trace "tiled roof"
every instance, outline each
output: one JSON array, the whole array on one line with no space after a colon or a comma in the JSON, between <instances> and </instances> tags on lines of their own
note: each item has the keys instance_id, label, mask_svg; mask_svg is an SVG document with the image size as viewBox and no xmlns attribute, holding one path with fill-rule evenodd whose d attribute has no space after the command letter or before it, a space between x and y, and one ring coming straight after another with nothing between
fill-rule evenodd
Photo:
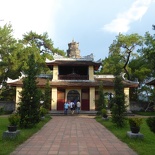
<instances>
[{"instance_id":1,"label":"tiled roof","mask_svg":"<svg viewBox=\"0 0 155 155\"><path fill-rule=\"evenodd\" d=\"M113 87L114 85L114 78L104 78L100 79L95 79L94 81L86 80L62 80L54 81L50 80L49 83L50 81L50 86L63 87L98 87L100 85L101 81L103 82L103 86L108 87ZM128 81L123 80L124 87L137 87L138 85L138 83L136 83ZM46 85L47 79L43 78L37 78L38 83L36 84L40 87L44 87ZM22 87L22 79L18 80L20 81L11 82L13 83L8 83L8 85L13 86L17 86Z\"/></svg>"},{"instance_id":2,"label":"tiled roof","mask_svg":"<svg viewBox=\"0 0 155 155\"><path fill-rule=\"evenodd\" d=\"M148 85L155 85L155 79L153 79L151 80L145 83Z\"/></svg>"},{"instance_id":3,"label":"tiled roof","mask_svg":"<svg viewBox=\"0 0 155 155\"><path fill-rule=\"evenodd\" d=\"M94 69L97 70L98 70L99 66L100 68L101 63L100 62L88 61L83 61L81 60L77 61L73 60L69 60L65 61L64 59L64 61L60 60L52 60L54 61L46 62L46 64L47 66L52 69L54 65L57 65L62 66L60 65L67 66L92 66L90 65L94 66Z\"/></svg>"}]
</instances>

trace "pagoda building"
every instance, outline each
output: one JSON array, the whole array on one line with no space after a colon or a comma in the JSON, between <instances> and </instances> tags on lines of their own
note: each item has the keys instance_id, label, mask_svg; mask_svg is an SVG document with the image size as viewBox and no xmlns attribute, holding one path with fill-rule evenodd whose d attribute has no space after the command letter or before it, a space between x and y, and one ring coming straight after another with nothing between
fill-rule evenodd
<instances>
[{"instance_id":1,"label":"pagoda building","mask_svg":"<svg viewBox=\"0 0 155 155\"><path fill-rule=\"evenodd\" d=\"M79 43L77 43L73 40L72 42L68 44L67 57L59 56L61 55L54 54L53 58L55 59L51 60L46 59L46 63L49 68L50 68L51 72L51 78L49 82L50 83L51 91L51 110L59 111L64 110L64 105L65 101L70 100L76 103L79 99L81 103L81 110L86 111L94 110L95 112L95 100L99 99L98 98L98 95L99 87L102 81L104 92L107 92L109 94L114 94L114 76L112 75L95 75L95 71L99 71L98 70L101 64L101 60L95 61L94 62L93 54L91 54L87 56L82 57L80 54L79 45ZM137 87L139 83L130 81L123 79L124 88L124 92L126 97L126 105L129 105L129 88L132 87ZM20 93L19 93L22 89L22 79L19 80L8 84L12 86L16 87L16 104L21 101L20 100ZM43 77L38 77L37 79L39 88L44 88L47 80L45 76Z\"/></svg>"}]
</instances>

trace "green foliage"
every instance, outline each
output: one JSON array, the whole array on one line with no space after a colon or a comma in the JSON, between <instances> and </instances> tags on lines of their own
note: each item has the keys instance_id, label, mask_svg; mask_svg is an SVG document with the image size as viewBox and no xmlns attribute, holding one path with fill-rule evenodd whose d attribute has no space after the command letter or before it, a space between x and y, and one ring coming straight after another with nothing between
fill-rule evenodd
<instances>
[{"instance_id":1,"label":"green foliage","mask_svg":"<svg viewBox=\"0 0 155 155\"><path fill-rule=\"evenodd\" d=\"M131 77L130 76L130 68L128 66L129 63L131 58L138 56L136 55L138 54L133 51L138 48L137 47L137 46L141 46L143 42L143 38L137 34L124 35L120 33L117 37L116 35L116 41L115 39L111 45L110 44L109 51L110 51L109 54L113 57L117 57L115 56L119 57L119 61L118 64L123 64L123 68L125 73L126 73L127 78L129 81ZM117 68L116 72L118 70Z\"/></svg>"},{"instance_id":2,"label":"green foliage","mask_svg":"<svg viewBox=\"0 0 155 155\"><path fill-rule=\"evenodd\" d=\"M107 117L107 111L104 107L101 111L101 115L104 117Z\"/></svg>"},{"instance_id":3,"label":"green foliage","mask_svg":"<svg viewBox=\"0 0 155 155\"><path fill-rule=\"evenodd\" d=\"M44 116L48 113L48 110L42 106L40 106L40 113L41 117Z\"/></svg>"},{"instance_id":4,"label":"green foliage","mask_svg":"<svg viewBox=\"0 0 155 155\"><path fill-rule=\"evenodd\" d=\"M50 110L51 98L51 88L49 82L49 80L47 80L47 82L45 86L45 90L44 99L44 105L43 103L44 108L48 109L49 110Z\"/></svg>"},{"instance_id":5,"label":"green foliage","mask_svg":"<svg viewBox=\"0 0 155 155\"><path fill-rule=\"evenodd\" d=\"M10 124L8 125L15 126L19 125L20 119L20 115L15 113L13 114L11 114L8 118Z\"/></svg>"},{"instance_id":6,"label":"green foliage","mask_svg":"<svg viewBox=\"0 0 155 155\"><path fill-rule=\"evenodd\" d=\"M0 100L3 101L13 101L14 97L16 93L16 91L15 87L10 87L6 85L8 84L4 83L3 82L3 86L0 90Z\"/></svg>"},{"instance_id":7,"label":"green foliage","mask_svg":"<svg viewBox=\"0 0 155 155\"><path fill-rule=\"evenodd\" d=\"M137 152L138 155L153 155L155 150L154 145L155 147L155 138L154 133L149 130L149 128L146 123L145 118L141 118L143 119L143 124L141 126L141 133L144 134L144 139L140 139L130 138L127 136L126 135L127 131L129 131L130 125L129 127L129 123L125 123L127 124L122 128L118 128L115 124L112 123L110 119L108 120L110 121L102 121L104 120L100 117L97 117L96 120L106 127L109 130L119 139L123 142L127 144L130 148Z\"/></svg>"},{"instance_id":8,"label":"green foliage","mask_svg":"<svg viewBox=\"0 0 155 155\"><path fill-rule=\"evenodd\" d=\"M141 127L139 126L143 123L143 119L141 118L129 118L129 122L130 126L135 127Z\"/></svg>"},{"instance_id":9,"label":"green foliage","mask_svg":"<svg viewBox=\"0 0 155 155\"><path fill-rule=\"evenodd\" d=\"M102 62L102 67L100 73L101 74L115 74L116 70L119 70L121 72L122 71L123 73L123 62L121 62L121 58L120 55L114 54L113 55L109 55L109 57L104 59Z\"/></svg>"},{"instance_id":10,"label":"green foliage","mask_svg":"<svg viewBox=\"0 0 155 155\"><path fill-rule=\"evenodd\" d=\"M146 32L145 37L145 45L143 49L141 51L143 55L143 56L146 60L146 63L150 64L150 69L151 69L154 76L155 76L155 58L154 60L155 53L155 49L154 51L155 47L155 35L151 36L153 35L149 34L149 32Z\"/></svg>"},{"instance_id":11,"label":"green foliage","mask_svg":"<svg viewBox=\"0 0 155 155\"><path fill-rule=\"evenodd\" d=\"M20 134L21 135L16 138L12 140L8 139L2 139L2 137L0 139L0 155L10 155L17 147L18 146L28 139L29 138L35 133L41 129L50 119L51 121L51 116L47 115L46 115L45 119L41 121L32 128L30 129L19 129L21 130ZM8 119L7 115L4 117L5 116L1 117L0 118L0 135L2 136L3 132L6 131L7 127L9 122L8 123Z\"/></svg>"},{"instance_id":12,"label":"green foliage","mask_svg":"<svg viewBox=\"0 0 155 155\"><path fill-rule=\"evenodd\" d=\"M116 76L114 82L114 87L115 95L113 99L114 100L114 104L112 108L112 121L119 127L123 127L125 124L125 118L124 114L126 111L125 101L124 88L122 82L122 80L120 76Z\"/></svg>"},{"instance_id":13,"label":"green foliage","mask_svg":"<svg viewBox=\"0 0 155 155\"><path fill-rule=\"evenodd\" d=\"M8 77L12 79L18 78L18 77L20 74L18 66L16 64L18 63L15 60L15 54L18 50L19 51L17 39L13 38L12 34L13 32L12 25L8 24L7 26L7 24L2 27L0 27L0 60L1 58L0 65L0 84L4 85L3 84L4 81L5 83Z\"/></svg>"},{"instance_id":14,"label":"green foliage","mask_svg":"<svg viewBox=\"0 0 155 155\"><path fill-rule=\"evenodd\" d=\"M147 121L147 124L152 132L155 133L155 117L151 117L147 118L146 123Z\"/></svg>"},{"instance_id":15,"label":"green foliage","mask_svg":"<svg viewBox=\"0 0 155 155\"><path fill-rule=\"evenodd\" d=\"M4 107L0 107L0 115L4 114Z\"/></svg>"},{"instance_id":16,"label":"green foliage","mask_svg":"<svg viewBox=\"0 0 155 155\"><path fill-rule=\"evenodd\" d=\"M105 101L106 103L104 94L103 89L103 84L101 81L99 88L99 98L95 101L97 113L99 116L101 114L101 110L104 108L106 108Z\"/></svg>"},{"instance_id":17,"label":"green foliage","mask_svg":"<svg viewBox=\"0 0 155 155\"><path fill-rule=\"evenodd\" d=\"M40 111L39 113L40 104L41 92L37 87L36 75L38 74L38 68L34 60L34 54L30 55L28 63L29 68L26 70L25 71L25 72L27 76L23 80L23 88L21 92L21 101L19 109L19 113L21 118L20 122L20 126L23 128L28 128L32 127L37 123L40 121Z\"/></svg>"},{"instance_id":18,"label":"green foliage","mask_svg":"<svg viewBox=\"0 0 155 155\"><path fill-rule=\"evenodd\" d=\"M149 75L150 77L152 70L151 72L150 66L147 62L147 61L143 56L139 56L137 57L134 59L133 59L130 61L128 66L131 68L131 79L135 80L133 79L137 78L140 83L144 81L144 79L146 79Z\"/></svg>"}]
</instances>

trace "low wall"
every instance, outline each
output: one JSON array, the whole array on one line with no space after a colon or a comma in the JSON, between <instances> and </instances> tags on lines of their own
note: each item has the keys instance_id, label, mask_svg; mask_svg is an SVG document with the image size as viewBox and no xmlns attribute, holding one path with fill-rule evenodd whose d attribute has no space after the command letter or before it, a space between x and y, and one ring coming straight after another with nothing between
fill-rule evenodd
<instances>
[{"instance_id":1,"label":"low wall","mask_svg":"<svg viewBox=\"0 0 155 155\"><path fill-rule=\"evenodd\" d=\"M138 103L133 101L131 102L130 103L130 110L133 111L142 111L146 109L148 105L148 102L140 102ZM150 107L152 107L147 110L153 110L153 103L152 104L151 102Z\"/></svg>"},{"instance_id":2,"label":"low wall","mask_svg":"<svg viewBox=\"0 0 155 155\"><path fill-rule=\"evenodd\" d=\"M14 111L15 109L15 102L11 101L0 101L0 108L3 108L4 111Z\"/></svg>"}]
</instances>

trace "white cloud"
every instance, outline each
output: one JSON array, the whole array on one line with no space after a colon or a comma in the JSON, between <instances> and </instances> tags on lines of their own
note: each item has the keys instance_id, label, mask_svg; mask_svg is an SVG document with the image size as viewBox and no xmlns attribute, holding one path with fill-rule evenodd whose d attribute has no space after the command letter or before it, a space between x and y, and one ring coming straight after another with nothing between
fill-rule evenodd
<instances>
[{"instance_id":1,"label":"white cloud","mask_svg":"<svg viewBox=\"0 0 155 155\"><path fill-rule=\"evenodd\" d=\"M114 33L118 33L117 34L120 32L122 33L126 33L130 28L130 24L135 21L140 20L141 20L141 19L146 12L148 8L152 1L153 2L152 0L151 0L136 0L131 6L128 10L122 13L117 15L116 19L112 20L111 23L107 24L103 26L103 30Z\"/></svg>"},{"instance_id":2,"label":"white cloud","mask_svg":"<svg viewBox=\"0 0 155 155\"><path fill-rule=\"evenodd\" d=\"M11 23L14 30L15 37L20 38L22 35L23 34L32 30L33 31L39 33L47 32L50 29L52 34L53 32L54 34L55 20L55 16L57 9L59 9L60 0L14 0L0 0L1 7L0 12L0 20L2 19L5 21L0 21L0 25L5 24L10 22Z\"/></svg>"}]
</instances>

